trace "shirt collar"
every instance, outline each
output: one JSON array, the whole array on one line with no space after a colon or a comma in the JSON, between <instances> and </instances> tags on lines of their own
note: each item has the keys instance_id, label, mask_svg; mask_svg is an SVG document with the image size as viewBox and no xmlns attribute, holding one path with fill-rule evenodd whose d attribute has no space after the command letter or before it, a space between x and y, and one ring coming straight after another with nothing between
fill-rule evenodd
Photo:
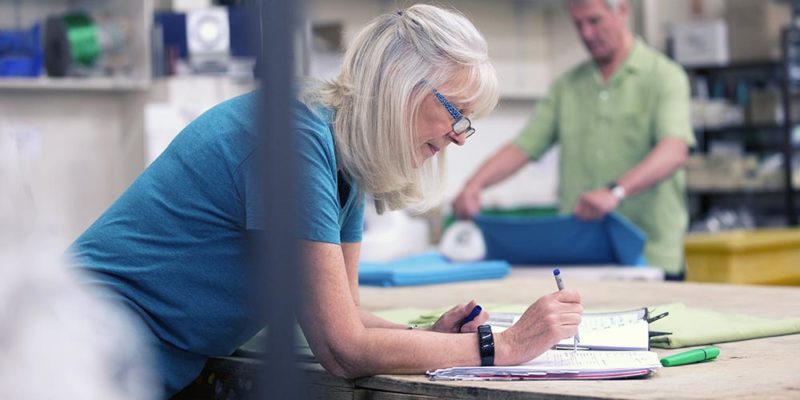
<instances>
[{"instance_id":1,"label":"shirt collar","mask_svg":"<svg viewBox=\"0 0 800 400\"><path fill-rule=\"evenodd\" d=\"M645 56L642 49L643 45L640 38L636 37L634 40L632 47L628 56L624 62L622 68L627 71L636 72L644 68Z\"/></svg>"},{"instance_id":2,"label":"shirt collar","mask_svg":"<svg viewBox=\"0 0 800 400\"><path fill-rule=\"evenodd\" d=\"M622 75L629 73L635 73L644 68L645 59L646 57L643 50L643 44L638 36L634 38L631 50L622 64L612 75L610 79L607 83L603 83L601 73L598 67L594 64L594 79L596 83L604 86L609 85L621 79Z\"/></svg>"}]
</instances>

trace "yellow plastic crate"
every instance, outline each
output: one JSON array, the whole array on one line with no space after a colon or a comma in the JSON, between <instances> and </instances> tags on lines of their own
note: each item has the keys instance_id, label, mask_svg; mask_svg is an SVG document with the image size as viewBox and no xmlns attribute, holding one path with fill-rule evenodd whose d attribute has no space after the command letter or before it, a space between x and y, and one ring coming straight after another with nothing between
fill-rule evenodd
<instances>
[{"instance_id":1,"label":"yellow plastic crate","mask_svg":"<svg viewBox=\"0 0 800 400\"><path fill-rule=\"evenodd\" d=\"M800 285L800 229L763 229L765 230L733 231L714 233L690 234L685 238L685 252L687 267L686 281L735 283L747 284Z\"/></svg>"}]
</instances>

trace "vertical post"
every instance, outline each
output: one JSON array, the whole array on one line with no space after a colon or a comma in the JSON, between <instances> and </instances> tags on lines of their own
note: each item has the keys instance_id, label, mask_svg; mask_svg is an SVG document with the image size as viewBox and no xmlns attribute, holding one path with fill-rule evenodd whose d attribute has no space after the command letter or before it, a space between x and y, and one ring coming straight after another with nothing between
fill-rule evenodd
<instances>
[{"instance_id":1,"label":"vertical post","mask_svg":"<svg viewBox=\"0 0 800 400\"><path fill-rule=\"evenodd\" d=\"M263 140L259 155L261 190L266 228L260 235L256 244L262 279L258 307L265 312L268 329L265 346L266 351L258 395L265 399L300 399L305 398L295 355L296 348L294 335L295 308L298 303L298 252L295 232L295 186L296 166L293 142L293 122L292 105L295 97L293 87L295 75L296 12L301 1L269 0L260 0L259 22L261 43L258 71L261 78L260 95L260 130Z\"/></svg>"},{"instance_id":2,"label":"vertical post","mask_svg":"<svg viewBox=\"0 0 800 400\"><path fill-rule=\"evenodd\" d=\"M788 226L796 226L799 222L795 202L795 191L793 181L793 171L792 160L794 153L792 138L794 125L791 98L796 86L798 78L797 73L800 69L800 55L797 48L800 43L800 31L793 27L782 30L781 40L783 80L782 91L782 98L784 114L784 120L782 148L785 196L784 200Z\"/></svg>"}]
</instances>

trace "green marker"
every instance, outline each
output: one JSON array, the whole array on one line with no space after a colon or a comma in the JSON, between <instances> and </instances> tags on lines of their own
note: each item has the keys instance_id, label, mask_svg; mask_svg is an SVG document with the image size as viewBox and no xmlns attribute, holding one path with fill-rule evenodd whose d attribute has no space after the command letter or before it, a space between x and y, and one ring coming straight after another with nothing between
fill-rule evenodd
<instances>
[{"instance_id":1,"label":"green marker","mask_svg":"<svg viewBox=\"0 0 800 400\"><path fill-rule=\"evenodd\" d=\"M719 348L713 346L707 348L691 350L663 358L661 361L662 366L669 367L677 366L700 362L714 359L718 356L720 352Z\"/></svg>"}]
</instances>

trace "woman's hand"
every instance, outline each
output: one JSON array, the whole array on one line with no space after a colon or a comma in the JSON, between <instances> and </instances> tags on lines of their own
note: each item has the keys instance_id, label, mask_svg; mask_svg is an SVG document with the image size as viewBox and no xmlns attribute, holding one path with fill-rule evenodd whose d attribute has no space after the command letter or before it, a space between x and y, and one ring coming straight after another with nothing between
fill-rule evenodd
<instances>
[{"instance_id":1,"label":"woman's hand","mask_svg":"<svg viewBox=\"0 0 800 400\"><path fill-rule=\"evenodd\" d=\"M580 294L574 290L566 289L543 296L530 306L515 324L503 332L496 335L502 344L499 349L500 354L496 359L497 364L510 365L526 362L543 353L563 339L574 336L581 321L581 315L583 311Z\"/></svg>"},{"instance_id":2,"label":"woman's hand","mask_svg":"<svg viewBox=\"0 0 800 400\"><path fill-rule=\"evenodd\" d=\"M469 332L476 332L478 326L482 325L488 320L489 316L487 312L483 311L471 321L462 327L461 323L470 313L476 305L475 300L471 300L467 305L457 305L440 316L440 318L434 323L430 329L432 331L448 333Z\"/></svg>"}]
</instances>

